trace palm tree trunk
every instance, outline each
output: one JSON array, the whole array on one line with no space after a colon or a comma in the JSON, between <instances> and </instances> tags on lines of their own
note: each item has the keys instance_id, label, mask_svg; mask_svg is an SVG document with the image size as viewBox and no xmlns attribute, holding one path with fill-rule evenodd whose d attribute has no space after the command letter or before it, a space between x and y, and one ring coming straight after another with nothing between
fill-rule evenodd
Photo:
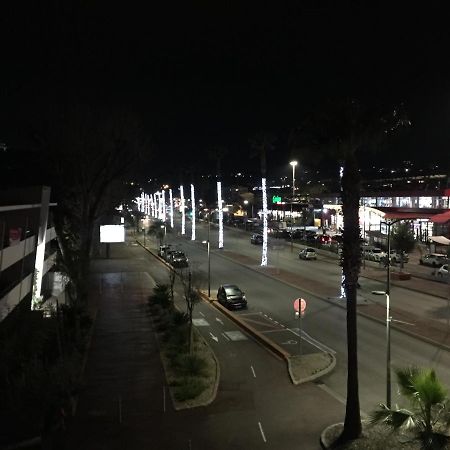
<instances>
[{"instance_id":1,"label":"palm tree trunk","mask_svg":"<svg viewBox=\"0 0 450 450\"><path fill-rule=\"evenodd\" d=\"M346 442L359 437L362 429L361 422L359 398L357 347L357 284L361 260L359 219L360 179L355 155L351 154L346 158L342 180L342 195L344 220L343 243L343 264L344 282L347 306L347 338L348 354L347 393L346 412L343 431L339 439L340 442Z\"/></svg>"}]
</instances>

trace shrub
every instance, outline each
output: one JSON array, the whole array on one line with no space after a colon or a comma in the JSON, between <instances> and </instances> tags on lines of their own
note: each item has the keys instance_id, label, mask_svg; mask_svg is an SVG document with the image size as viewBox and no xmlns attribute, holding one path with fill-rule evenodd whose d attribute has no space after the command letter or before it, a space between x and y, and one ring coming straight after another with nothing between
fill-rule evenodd
<instances>
[{"instance_id":1,"label":"shrub","mask_svg":"<svg viewBox=\"0 0 450 450\"><path fill-rule=\"evenodd\" d=\"M156 304L160 306L165 309L170 308L172 304L170 296L170 287L165 284L157 284L153 290L153 295L149 296L148 301L150 305Z\"/></svg>"},{"instance_id":2,"label":"shrub","mask_svg":"<svg viewBox=\"0 0 450 450\"><path fill-rule=\"evenodd\" d=\"M182 375L195 376L204 376L206 373L207 364L204 359L194 354L191 355L187 354L180 354L173 362L176 367Z\"/></svg>"},{"instance_id":3,"label":"shrub","mask_svg":"<svg viewBox=\"0 0 450 450\"><path fill-rule=\"evenodd\" d=\"M195 398L201 394L204 390L206 388L206 384L201 379L193 377L184 377L179 380L179 384L175 389L174 396L177 401L184 401L189 400Z\"/></svg>"}]
</instances>

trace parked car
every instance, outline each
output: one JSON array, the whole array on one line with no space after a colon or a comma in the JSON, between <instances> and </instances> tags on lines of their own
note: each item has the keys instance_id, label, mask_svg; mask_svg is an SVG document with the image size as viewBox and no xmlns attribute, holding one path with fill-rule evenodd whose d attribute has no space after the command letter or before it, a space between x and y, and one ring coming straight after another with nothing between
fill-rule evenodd
<instances>
[{"instance_id":1,"label":"parked car","mask_svg":"<svg viewBox=\"0 0 450 450\"><path fill-rule=\"evenodd\" d=\"M382 250L378 248L372 248L372 249L365 252L365 258L371 261L379 262L383 260L386 256L386 253Z\"/></svg>"},{"instance_id":2,"label":"parked car","mask_svg":"<svg viewBox=\"0 0 450 450\"><path fill-rule=\"evenodd\" d=\"M446 261L447 259L446 255L442 254L435 253L432 253L424 255L419 259L419 264L424 265L426 265L434 267L439 267L443 265Z\"/></svg>"},{"instance_id":3,"label":"parked car","mask_svg":"<svg viewBox=\"0 0 450 450\"><path fill-rule=\"evenodd\" d=\"M299 259L310 260L316 260L317 258L317 254L314 248L305 248L299 252Z\"/></svg>"},{"instance_id":4,"label":"parked car","mask_svg":"<svg viewBox=\"0 0 450 450\"><path fill-rule=\"evenodd\" d=\"M173 251L171 254L170 258L170 262L173 267L179 268L188 267L188 259L184 253L185 252L179 251Z\"/></svg>"},{"instance_id":5,"label":"parked car","mask_svg":"<svg viewBox=\"0 0 450 450\"><path fill-rule=\"evenodd\" d=\"M261 234L253 234L251 237L250 242L253 244L258 245L262 245L263 243L263 235Z\"/></svg>"},{"instance_id":6,"label":"parked car","mask_svg":"<svg viewBox=\"0 0 450 450\"><path fill-rule=\"evenodd\" d=\"M245 294L238 286L231 284L224 284L219 287L217 294L217 299L219 303L230 309L247 308L247 302Z\"/></svg>"},{"instance_id":7,"label":"parked car","mask_svg":"<svg viewBox=\"0 0 450 450\"><path fill-rule=\"evenodd\" d=\"M403 257L403 263L407 263L409 260L409 255L405 252L402 253L397 251L398 250L392 250L391 249L390 254L391 263L398 264L396 263L401 263Z\"/></svg>"},{"instance_id":8,"label":"parked car","mask_svg":"<svg viewBox=\"0 0 450 450\"><path fill-rule=\"evenodd\" d=\"M437 276L442 278L447 277L447 278L449 277L449 273L448 264L444 264L439 268L437 272Z\"/></svg>"},{"instance_id":9,"label":"parked car","mask_svg":"<svg viewBox=\"0 0 450 450\"><path fill-rule=\"evenodd\" d=\"M169 244L167 245L161 245L158 250L158 256L163 257L165 256L166 251L170 249L171 247L171 245Z\"/></svg>"}]
</instances>

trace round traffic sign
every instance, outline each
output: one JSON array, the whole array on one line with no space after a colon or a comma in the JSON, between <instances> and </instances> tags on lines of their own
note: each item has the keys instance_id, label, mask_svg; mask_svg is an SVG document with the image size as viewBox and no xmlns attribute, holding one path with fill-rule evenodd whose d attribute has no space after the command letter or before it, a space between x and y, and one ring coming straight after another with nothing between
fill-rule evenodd
<instances>
[{"instance_id":1,"label":"round traffic sign","mask_svg":"<svg viewBox=\"0 0 450 450\"><path fill-rule=\"evenodd\" d=\"M301 314L304 314L306 307L306 300L302 298L298 298L294 300L294 307L295 311L299 312L300 310Z\"/></svg>"}]
</instances>

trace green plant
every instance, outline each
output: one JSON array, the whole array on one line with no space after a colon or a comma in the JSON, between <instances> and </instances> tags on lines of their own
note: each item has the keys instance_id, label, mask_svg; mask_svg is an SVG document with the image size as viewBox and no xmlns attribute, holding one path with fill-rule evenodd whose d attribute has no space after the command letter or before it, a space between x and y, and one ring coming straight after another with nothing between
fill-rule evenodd
<instances>
[{"instance_id":1,"label":"green plant","mask_svg":"<svg viewBox=\"0 0 450 450\"><path fill-rule=\"evenodd\" d=\"M170 290L168 285L164 284L157 284L153 290L153 295L149 296L148 301L150 305L159 305L163 308L167 309L173 306L170 297Z\"/></svg>"},{"instance_id":2,"label":"green plant","mask_svg":"<svg viewBox=\"0 0 450 450\"><path fill-rule=\"evenodd\" d=\"M411 431L421 443L422 449L444 449L449 442L449 437L447 433L450 422L449 400L446 389L438 379L434 370L413 368L397 369L396 373L400 393L409 401L411 409L399 408L389 408L382 403L378 409L371 414L371 424L382 423L394 431L403 430Z\"/></svg>"},{"instance_id":3,"label":"green plant","mask_svg":"<svg viewBox=\"0 0 450 450\"><path fill-rule=\"evenodd\" d=\"M191 355L187 354L180 354L174 361L176 367L182 375L197 376L204 376L206 373L207 364L204 359L194 354Z\"/></svg>"},{"instance_id":4,"label":"green plant","mask_svg":"<svg viewBox=\"0 0 450 450\"><path fill-rule=\"evenodd\" d=\"M174 396L177 401L184 401L189 400L195 398L201 394L204 390L206 388L206 384L203 380L196 377L184 377L179 380L175 389Z\"/></svg>"}]
</instances>

